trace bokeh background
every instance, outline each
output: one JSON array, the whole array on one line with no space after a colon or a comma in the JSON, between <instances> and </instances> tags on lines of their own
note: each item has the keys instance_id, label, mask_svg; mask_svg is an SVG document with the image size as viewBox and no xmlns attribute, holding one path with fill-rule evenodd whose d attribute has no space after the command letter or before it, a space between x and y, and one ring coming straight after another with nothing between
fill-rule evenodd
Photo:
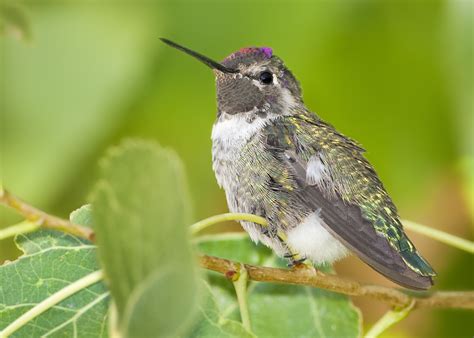
<instances>
[{"instance_id":1,"label":"bokeh background","mask_svg":"<svg viewBox=\"0 0 474 338\"><path fill-rule=\"evenodd\" d=\"M227 211L224 195L216 184L211 167L210 135L216 109L213 76L210 70L192 59L162 44L157 37L167 37L219 60L237 49L247 46L271 46L300 80L307 106L346 134L361 142L368 151L367 156L374 165L399 208L401 216L472 240L474 200L473 102L473 4L470 0L460 1L129 1L15 1L1 0L3 34L0 38L1 58L0 178L5 187L38 207L65 217L72 210L85 203L95 179L97 162L104 150L126 136L152 139L176 150L185 163L194 204L195 220ZM474 330L471 312L421 309L393 329L387 336L406 337L472 337ZM472 256L412 233L412 239L440 274L435 290L474 288L474 266ZM350 258L335 265L338 273L363 281L392 285L356 259ZM366 326L372 323L387 310L382 304L356 298L355 303L363 308ZM19 255L11 241L0 241L0 262ZM0 212L0 228L20 220L17 216L2 208ZM235 229L235 225L227 224L221 230Z\"/></svg>"}]
</instances>

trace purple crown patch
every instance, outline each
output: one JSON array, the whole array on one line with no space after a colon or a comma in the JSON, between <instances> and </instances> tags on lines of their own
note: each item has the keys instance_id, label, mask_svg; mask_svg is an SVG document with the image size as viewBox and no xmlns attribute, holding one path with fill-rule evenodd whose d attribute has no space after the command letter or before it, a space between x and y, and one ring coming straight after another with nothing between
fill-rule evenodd
<instances>
[{"instance_id":1,"label":"purple crown patch","mask_svg":"<svg viewBox=\"0 0 474 338\"><path fill-rule=\"evenodd\" d=\"M226 66L231 68L236 67L241 63L249 64L258 60L267 59L271 59L273 55L272 48L268 47L247 47L239 50L233 53L224 59L223 64Z\"/></svg>"},{"instance_id":2,"label":"purple crown patch","mask_svg":"<svg viewBox=\"0 0 474 338\"><path fill-rule=\"evenodd\" d=\"M273 53L272 50L272 48L268 47L261 47L260 50L265 54L267 58L271 58Z\"/></svg>"}]
</instances>

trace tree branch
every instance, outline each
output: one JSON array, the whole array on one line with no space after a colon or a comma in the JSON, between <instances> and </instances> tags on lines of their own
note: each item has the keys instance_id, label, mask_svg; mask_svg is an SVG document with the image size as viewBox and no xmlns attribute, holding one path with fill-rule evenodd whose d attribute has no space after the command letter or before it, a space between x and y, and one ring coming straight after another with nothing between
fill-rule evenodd
<instances>
[{"instance_id":1,"label":"tree branch","mask_svg":"<svg viewBox=\"0 0 474 338\"><path fill-rule=\"evenodd\" d=\"M291 269L285 269L256 266L244 264L248 274L248 278L255 281L303 285L315 287L344 294L351 296L366 296L386 303L395 308L404 308L410 305L414 300L414 309L419 308L451 308L474 309L474 291L452 292L444 292L422 293L414 295L410 295L396 289L382 286L361 284L361 283L333 275L326 275L308 267L303 267ZM201 267L226 275L231 275L233 272L238 271L240 263L225 259L209 256L200 256L200 263Z\"/></svg>"},{"instance_id":2,"label":"tree branch","mask_svg":"<svg viewBox=\"0 0 474 338\"><path fill-rule=\"evenodd\" d=\"M396 309L405 308L414 301L414 308L449 308L474 309L474 291L419 293L410 295L397 289L381 286L364 284L351 280L332 275L325 275L310 268L304 268L284 269L256 266L244 264L250 280L266 282L303 285L315 287L351 296L366 296L386 303ZM0 203L14 209L30 221L39 221L42 227L61 231L94 241L94 233L92 229L74 224L68 221L48 214L27 204L0 187ZM203 268L221 273L227 276L232 275L239 270L240 263L225 259L211 256L200 256L200 264ZM212 224L216 219L210 219Z\"/></svg>"},{"instance_id":3,"label":"tree branch","mask_svg":"<svg viewBox=\"0 0 474 338\"><path fill-rule=\"evenodd\" d=\"M24 202L4 189L0 185L0 204L2 204L13 209L23 216L29 221L39 224L41 227L61 231L93 241L94 239L94 233L92 229L74 224L68 221L55 216L50 215Z\"/></svg>"}]
</instances>

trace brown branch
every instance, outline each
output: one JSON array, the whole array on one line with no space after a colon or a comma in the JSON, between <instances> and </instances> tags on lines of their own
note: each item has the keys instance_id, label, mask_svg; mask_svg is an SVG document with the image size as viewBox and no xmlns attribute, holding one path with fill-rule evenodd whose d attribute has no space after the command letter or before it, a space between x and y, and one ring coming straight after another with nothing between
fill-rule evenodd
<instances>
[{"instance_id":1,"label":"brown branch","mask_svg":"<svg viewBox=\"0 0 474 338\"><path fill-rule=\"evenodd\" d=\"M308 267L289 269L273 268L249 265L245 264L249 279L255 281L303 285L315 287L351 296L365 296L373 298L386 303L395 308L402 308L408 306L414 299L415 303L414 308L449 308L474 309L474 291L454 292L435 292L427 294L411 295L405 293L399 290L383 286L369 285L362 284L358 282L332 275L326 275ZM235 271L238 271L240 263L235 262L225 259L209 256L200 256L200 263L201 267L229 276Z\"/></svg>"},{"instance_id":2,"label":"brown branch","mask_svg":"<svg viewBox=\"0 0 474 338\"><path fill-rule=\"evenodd\" d=\"M38 221L41 227L61 231L93 241L94 237L94 233L92 229L82 226L74 224L68 221L55 216L50 215L28 204L10 193L6 190L0 187L0 203L15 210L26 219L32 221Z\"/></svg>"},{"instance_id":3,"label":"brown branch","mask_svg":"<svg viewBox=\"0 0 474 338\"><path fill-rule=\"evenodd\" d=\"M474 309L474 291L454 292L438 292L410 295L399 290L382 286L362 284L358 282L332 275L326 275L309 268L284 269L256 266L244 264L250 280L265 282L311 286L351 296L367 296L386 303L395 308L402 308L408 306L414 299L415 303L414 308L449 308ZM92 229L74 224L66 220L48 214L31 206L0 187L0 203L12 208L29 220L40 221L42 227L61 231L94 241L94 233ZM200 264L203 268L221 273L226 276L232 276L238 271L241 264L230 260L209 256L200 256Z\"/></svg>"}]
</instances>

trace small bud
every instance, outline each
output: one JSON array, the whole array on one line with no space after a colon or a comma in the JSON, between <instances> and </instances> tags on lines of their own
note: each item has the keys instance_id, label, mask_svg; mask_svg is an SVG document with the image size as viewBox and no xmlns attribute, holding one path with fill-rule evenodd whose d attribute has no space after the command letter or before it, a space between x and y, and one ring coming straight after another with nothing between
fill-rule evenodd
<instances>
[{"instance_id":1,"label":"small bud","mask_svg":"<svg viewBox=\"0 0 474 338\"><path fill-rule=\"evenodd\" d=\"M240 276L240 273L238 271L232 270L230 270L225 273L225 277L231 281L234 282L238 280Z\"/></svg>"}]
</instances>

